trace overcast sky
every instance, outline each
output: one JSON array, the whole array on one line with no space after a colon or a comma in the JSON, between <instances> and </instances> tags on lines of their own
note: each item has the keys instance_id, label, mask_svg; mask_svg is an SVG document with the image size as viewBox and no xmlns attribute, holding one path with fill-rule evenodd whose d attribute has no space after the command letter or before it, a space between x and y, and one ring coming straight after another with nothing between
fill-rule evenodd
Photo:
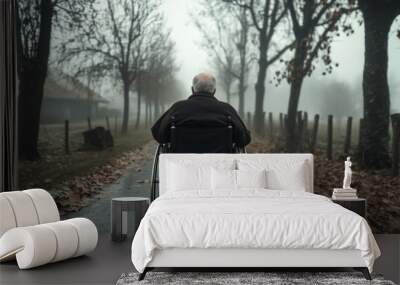
<instances>
[{"instance_id":1,"label":"overcast sky","mask_svg":"<svg viewBox=\"0 0 400 285\"><path fill-rule=\"evenodd\" d=\"M163 8L165 12L167 23L172 31L172 36L176 43L177 60L180 67L179 76L189 91L191 78L197 73L201 71L211 71L212 67L208 61L207 54L202 50L198 44L201 40L201 36L192 23L190 13L196 13L196 7L199 1L195 0L165 0ZM356 27L356 33L349 37L340 37L335 40L332 49L333 59L341 65L329 76L322 77L320 72L315 72L311 79L307 78L306 81L318 79L346 81L349 85L356 86L361 85L363 65L364 42L363 27ZM396 37L394 25L390 34L389 47L389 82L391 89L392 109L400 112L400 40ZM253 89L255 78L250 78L250 84L249 89ZM281 98L276 100L287 102L287 98ZM253 103L249 102L249 107L254 108ZM270 102L275 100L271 95L272 98L267 98ZM270 93L274 93L272 89Z\"/></svg>"}]
</instances>

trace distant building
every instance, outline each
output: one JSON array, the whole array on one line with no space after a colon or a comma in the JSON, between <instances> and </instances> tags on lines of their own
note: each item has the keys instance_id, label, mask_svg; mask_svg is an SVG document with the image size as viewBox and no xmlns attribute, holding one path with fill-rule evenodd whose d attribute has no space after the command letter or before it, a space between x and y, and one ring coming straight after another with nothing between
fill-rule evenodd
<instances>
[{"instance_id":1,"label":"distant building","mask_svg":"<svg viewBox=\"0 0 400 285\"><path fill-rule=\"evenodd\" d=\"M49 74L46 80L44 88L44 94L41 111L41 123L61 123L68 119L72 122L86 120L88 117L95 118L99 115L99 108L108 104L108 100L107 100L83 84L78 80L63 74L53 72Z\"/></svg>"}]
</instances>

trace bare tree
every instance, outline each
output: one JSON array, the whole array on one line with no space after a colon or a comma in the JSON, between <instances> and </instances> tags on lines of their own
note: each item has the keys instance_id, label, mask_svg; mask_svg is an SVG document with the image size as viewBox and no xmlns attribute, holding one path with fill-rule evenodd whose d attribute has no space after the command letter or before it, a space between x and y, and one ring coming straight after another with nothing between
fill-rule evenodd
<instances>
[{"instance_id":1,"label":"bare tree","mask_svg":"<svg viewBox=\"0 0 400 285\"><path fill-rule=\"evenodd\" d=\"M131 88L135 91L136 91L137 99L137 111L136 116L135 129L139 129L141 115L142 99L143 94L142 90L143 80L145 80L145 65L147 61L150 54L148 51L148 45L146 45L144 40L144 36L141 41L138 44L136 48L137 60L137 77L135 83Z\"/></svg>"},{"instance_id":2,"label":"bare tree","mask_svg":"<svg viewBox=\"0 0 400 285\"><path fill-rule=\"evenodd\" d=\"M315 68L315 63L317 59L322 58L328 73L332 71L333 65L337 65L332 60L330 56L332 37L338 33L339 29L339 22L344 16L352 11L348 5L347 0L340 1L334 0L323 1L311 0L286 0L285 3L289 11L289 16L293 33L295 40L295 47L292 59L286 62L287 68L285 72L281 73L276 73L279 81L281 76L287 79L290 84L290 94L288 107L288 111L286 147L288 152L295 152L298 145L296 122L298 106L302 85L305 77L310 76ZM347 34L352 32L351 25L342 22L341 27Z\"/></svg>"},{"instance_id":3,"label":"bare tree","mask_svg":"<svg viewBox=\"0 0 400 285\"><path fill-rule=\"evenodd\" d=\"M205 49L211 58L212 63L216 69L220 84L226 95L227 102L230 103L232 95L232 86L235 80L234 71L236 56L234 37L237 32L239 31L234 28L233 17L227 6L218 1L203 1L202 4L203 9L199 11L196 11L196 15L191 15L195 25L202 35L203 39L201 42L201 46ZM204 19L208 19L208 21L204 21Z\"/></svg>"},{"instance_id":4,"label":"bare tree","mask_svg":"<svg viewBox=\"0 0 400 285\"><path fill-rule=\"evenodd\" d=\"M128 129L130 98L130 87L136 78L138 69L138 62L140 58L139 49L136 49L141 37L145 37L155 23L162 20L160 13L158 8L160 4L157 0L150 1L130 0L125 0L118 2L107 0L106 4L102 3L98 3L91 17L83 28L75 32L63 51L64 56L62 60L72 60L75 56L82 60L94 59L96 68L117 77L122 82L123 96L124 100L123 109L123 119L121 131L124 135Z\"/></svg>"},{"instance_id":5,"label":"bare tree","mask_svg":"<svg viewBox=\"0 0 400 285\"><path fill-rule=\"evenodd\" d=\"M360 155L365 166L371 168L383 168L390 165L389 148L389 131L390 109L390 96L387 76L388 66L388 35L395 18L400 15L400 1L396 0L377 1L371 0L358 0L358 4L364 20L365 42L363 81L364 115L364 128L362 132ZM400 30L396 33L400 39Z\"/></svg>"},{"instance_id":6,"label":"bare tree","mask_svg":"<svg viewBox=\"0 0 400 285\"><path fill-rule=\"evenodd\" d=\"M245 8L240 7L239 11L237 12L236 17L240 24L240 30L238 38L236 42L236 47L239 54L239 58L238 71L235 75L239 82L238 85L239 107L239 113L241 117L244 117L245 100L245 94L247 87L248 74L251 68L252 63L255 58L251 52L250 45L250 24L248 12Z\"/></svg>"},{"instance_id":7,"label":"bare tree","mask_svg":"<svg viewBox=\"0 0 400 285\"><path fill-rule=\"evenodd\" d=\"M224 0L225 2L229 2L244 8L248 10L250 14L253 26L257 32L258 58L258 69L257 80L255 86L255 95L256 93L254 120L254 129L257 134L262 134L263 130L264 111L265 81L267 77L267 71L270 66L280 59L287 50L293 46L292 42L279 46L275 40L277 35L279 25L282 23L287 12L287 7L282 0Z\"/></svg>"},{"instance_id":8,"label":"bare tree","mask_svg":"<svg viewBox=\"0 0 400 285\"><path fill-rule=\"evenodd\" d=\"M222 83L221 85L226 95L229 104L233 93L233 86L238 80L239 112L240 116L244 116L244 97L246 89L247 76L253 59L250 52L250 43L249 36L250 30L249 15L247 9L239 6L234 6L227 3L221 3L221 1L204 1L202 5L204 9L200 11L197 16L193 16L196 26L203 36L202 46L206 48L211 57L218 73L218 77ZM209 21L204 21L204 19L209 19Z\"/></svg>"},{"instance_id":9,"label":"bare tree","mask_svg":"<svg viewBox=\"0 0 400 285\"><path fill-rule=\"evenodd\" d=\"M226 63L223 66L220 61L215 58L214 59L214 65L216 66L217 72L218 81L220 82L219 84L222 88L226 96L226 100L230 105L231 101L233 90L232 92L233 85L236 79L233 73L234 65L234 61L233 54L229 54L225 56Z\"/></svg>"},{"instance_id":10,"label":"bare tree","mask_svg":"<svg viewBox=\"0 0 400 285\"><path fill-rule=\"evenodd\" d=\"M154 116L157 117L161 114L161 106L165 103L176 99L176 95L173 93L173 89L170 88L170 84L174 84L177 68L175 64L175 59L173 53L174 45L170 42L166 41L162 41L159 49L155 50L148 64L145 75L145 83L143 87L143 92L145 95L148 103L153 105L154 109Z\"/></svg>"},{"instance_id":11,"label":"bare tree","mask_svg":"<svg viewBox=\"0 0 400 285\"><path fill-rule=\"evenodd\" d=\"M143 71L141 70L139 70L136 81L135 88L137 95L137 105L136 103L137 109L136 116L135 129L138 129L140 125L141 112L142 108L141 109L142 103L142 87L143 75Z\"/></svg>"},{"instance_id":12,"label":"bare tree","mask_svg":"<svg viewBox=\"0 0 400 285\"><path fill-rule=\"evenodd\" d=\"M79 27L85 17L87 10L91 7L93 0L89 0L84 2L79 0L33 0L31 1L17 1L17 33L18 67L19 84L18 115L19 155L20 159L27 159L34 160L39 158L38 143L40 116L44 85L47 74L53 27L54 23L60 22L64 23L68 22L72 26Z\"/></svg>"}]
</instances>

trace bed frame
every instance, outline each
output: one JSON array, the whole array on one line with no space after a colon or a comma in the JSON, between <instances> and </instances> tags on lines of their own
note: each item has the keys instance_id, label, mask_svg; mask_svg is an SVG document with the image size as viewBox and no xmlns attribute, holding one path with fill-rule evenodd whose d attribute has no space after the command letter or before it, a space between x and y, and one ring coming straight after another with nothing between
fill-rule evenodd
<instances>
[{"instance_id":1,"label":"bed frame","mask_svg":"<svg viewBox=\"0 0 400 285\"><path fill-rule=\"evenodd\" d=\"M232 271L252 271L255 269L259 271L265 271L266 268L284 268L290 271L290 268L325 268L329 269L338 268L352 268L363 273L364 277L368 280L372 279L359 250L340 250L318 249L276 249L220 248L199 249L191 248L169 248L171 249L156 250L152 260L145 269L139 276L139 280L143 280L147 272L151 270L158 269L184 268L187 269L200 268L212 271L218 268L228 268ZM313 193L313 154L218 154L219 157L224 157L229 158L233 156L237 158L248 156L265 159L292 159L295 161L302 160L306 162L307 169L306 174L308 183L306 191ZM166 163L168 160L206 158L212 160L217 154L161 154L159 162L159 191L160 195L166 192L164 185L167 179L166 172Z\"/></svg>"},{"instance_id":2,"label":"bed frame","mask_svg":"<svg viewBox=\"0 0 400 285\"><path fill-rule=\"evenodd\" d=\"M372 279L359 250L331 250L309 249L239 249L235 248L219 249L214 249L170 248L172 249L156 250L152 260L145 269L139 276L139 280L143 280L147 272L155 269L188 268L200 268L212 271L217 268L232 269L235 271L254 271L254 269L261 271L273 268L284 268L288 271L295 268L321 268L332 269L340 267L352 268L363 273L364 277L368 280Z\"/></svg>"}]
</instances>

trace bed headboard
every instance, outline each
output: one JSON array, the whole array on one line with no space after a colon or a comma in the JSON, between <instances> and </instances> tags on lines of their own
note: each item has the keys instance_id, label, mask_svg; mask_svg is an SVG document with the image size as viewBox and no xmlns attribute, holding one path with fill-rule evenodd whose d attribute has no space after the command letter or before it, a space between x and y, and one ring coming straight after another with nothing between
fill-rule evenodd
<instances>
[{"instance_id":1,"label":"bed headboard","mask_svg":"<svg viewBox=\"0 0 400 285\"><path fill-rule=\"evenodd\" d=\"M159 161L159 196L166 192L167 170L167 166L169 162L186 160L185 161L201 162L205 161L211 163L221 160L229 160L231 159L235 161L239 160L266 160L272 163L279 161L286 161L295 163L304 162L305 170L306 191L313 193L313 154L283 154L279 153L275 154L174 154L169 153L165 154L161 154Z\"/></svg>"}]
</instances>

